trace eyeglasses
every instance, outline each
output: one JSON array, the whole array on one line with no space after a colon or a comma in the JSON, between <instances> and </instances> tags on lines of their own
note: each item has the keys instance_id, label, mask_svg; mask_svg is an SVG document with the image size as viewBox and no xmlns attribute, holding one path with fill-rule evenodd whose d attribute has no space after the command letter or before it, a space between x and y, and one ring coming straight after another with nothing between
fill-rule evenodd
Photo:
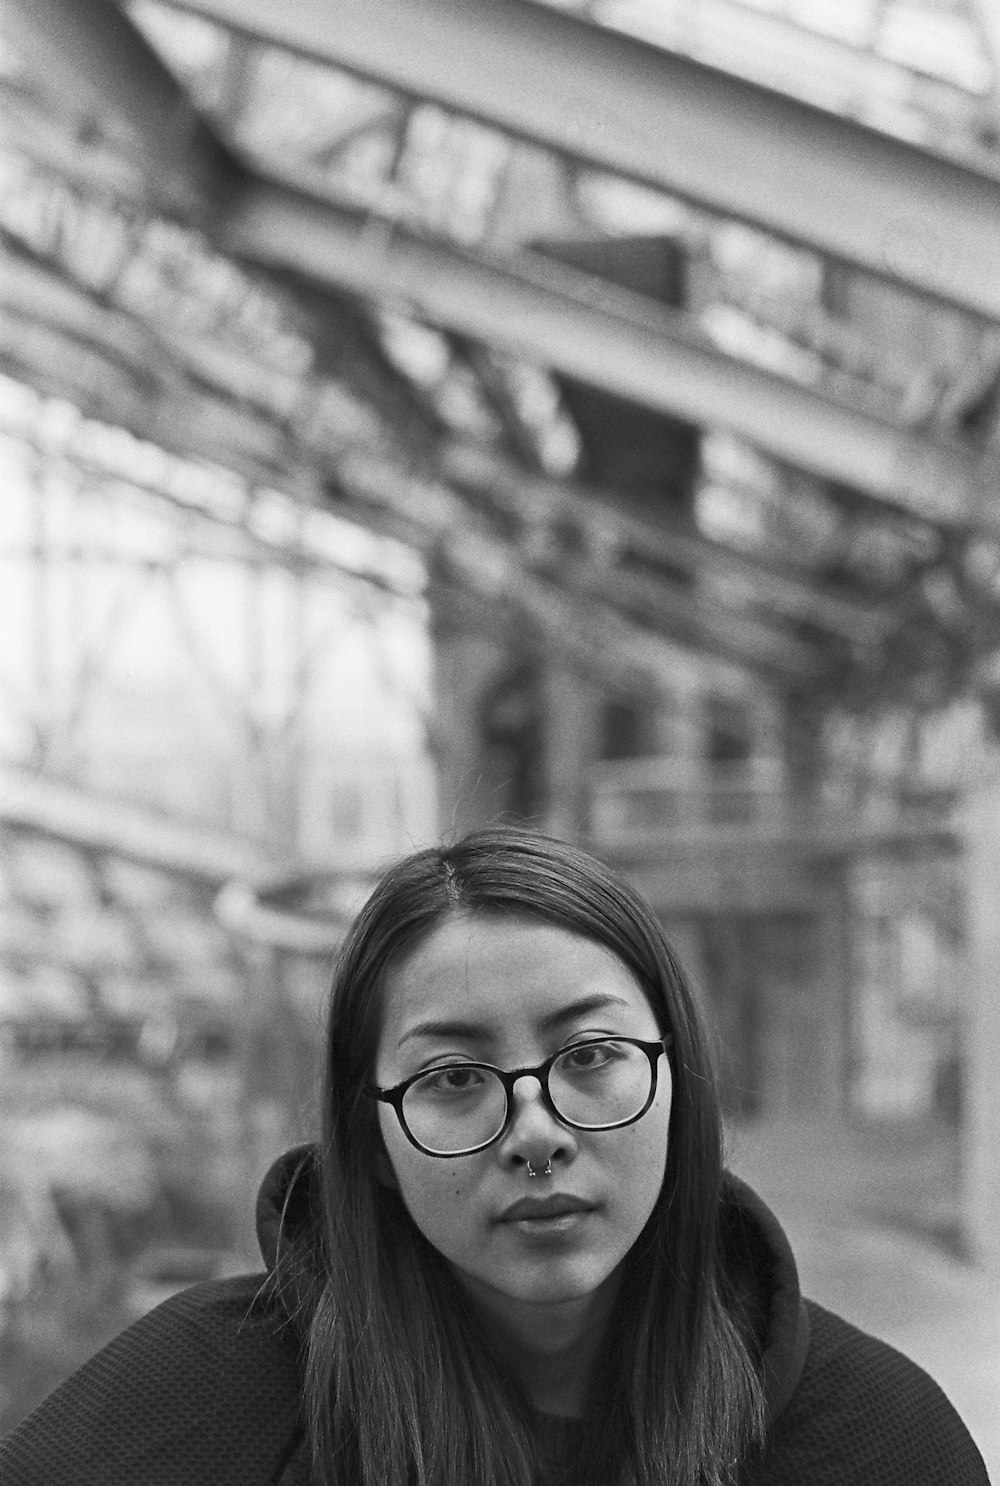
<instances>
[{"instance_id":1,"label":"eyeglasses","mask_svg":"<svg viewBox=\"0 0 1000 1486\"><path fill-rule=\"evenodd\" d=\"M659 1058L674 1039L669 1035L653 1041L624 1037L588 1039L563 1049L536 1066L506 1071L485 1063L449 1061L432 1066L388 1089L369 1086L368 1095L393 1107L405 1136L419 1150L428 1155L447 1158L476 1153L500 1139L513 1119L513 1089L519 1078L532 1077L539 1081L545 1106L564 1125L580 1131L604 1131L624 1127L640 1119L650 1107L656 1094Z\"/></svg>"}]
</instances>

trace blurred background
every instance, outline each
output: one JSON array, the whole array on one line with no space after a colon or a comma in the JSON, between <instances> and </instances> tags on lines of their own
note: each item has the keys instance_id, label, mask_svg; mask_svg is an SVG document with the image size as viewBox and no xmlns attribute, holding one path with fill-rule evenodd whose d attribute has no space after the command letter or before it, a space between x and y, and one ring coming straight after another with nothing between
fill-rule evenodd
<instances>
[{"instance_id":1,"label":"blurred background","mask_svg":"<svg viewBox=\"0 0 1000 1486\"><path fill-rule=\"evenodd\" d=\"M1000 7L994 0L311 0L3 1L0 22L0 1429L8 1427L107 1337L179 1285L255 1264L251 1195L270 1158L311 1132L322 1000L339 936L381 865L411 848L495 819L526 820L591 846L648 894L697 982L717 1032L732 1161L774 1203L796 1242L807 1290L909 1350L942 1381L1000 1470Z\"/></svg>"}]
</instances>

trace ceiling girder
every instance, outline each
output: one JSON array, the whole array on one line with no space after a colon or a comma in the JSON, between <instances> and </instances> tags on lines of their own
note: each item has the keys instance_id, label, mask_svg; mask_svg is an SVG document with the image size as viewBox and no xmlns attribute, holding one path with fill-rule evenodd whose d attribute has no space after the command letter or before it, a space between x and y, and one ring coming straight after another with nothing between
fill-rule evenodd
<instances>
[{"instance_id":1,"label":"ceiling girder","mask_svg":"<svg viewBox=\"0 0 1000 1486\"><path fill-rule=\"evenodd\" d=\"M215 886L236 878L258 882L273 878L278 864L274 857L245 838L166 818L163 814L116 799L111 810L107 801L90 792L31 770L0 766L0 819L6 826L78 845L90 853L106 854Z\"/></svg>"},{"instance_id":2,"label":"ceiling girder","mask_svg":"<svg viewBox=\"0 0 1000 1486\"><path fill-rule=\"evenodd\" d=\"M993 75L992 102L994 116L1000 123L1000 14L993 0L973 0L972 10L978 22L980 32L986 44L987 50L993 64Z\"/></svg>"},{"instance_id":3,"label":"ceiling girder","mask_svg":"<svg viewBox=\"0 0 1000 1486\"><path fill-rule=\"evenodd\" d=\"M149 186L149 199L168 212L186 217L205 210L231 178L231 157L137 29L112 4L100 3L81 5L66 0L3 0L0 15L4 32L54 98L60 113L88 120L114 120L118 142L127 154L140 160Z\"/></svg>"},{"instance_id":4,"label":"ceiling girder","mask_svg":"<svg viewBox=\"0 0 1000 1486\"><path fill-rule=\"evenodd\" d=\"M86 416L121 426L169 451L226 466L250 480L272 479L287 461L288 436L276 423L262 418L259 410L205 387L194 388L187 368L169 345L131 317L46 270L5 253L0 255L0 368L48 394L72 400Z\"/></svg>"},{"instance_id":5,"label":"ceiling girder","mask_svg":"<svg viewBox=\"0 0 1000 1486\"><path fill-rule=\"evenodd\" d=\"M231 27L470 115L598 167L623 174L990 318L1000 319L1000 180L804 102L531 0L277 0L177 0L180 5Z\"/></svg>"},{"instance_id":6,"label":"ceiling girder","mask_svg":"<svg viewBox=\"0 0 1000 1486\"><path fill-rule=\"evenodd\" d=\"M495 256L447 245L363 210L301 191L284 182L250 180L216 226L215 241L223 251L273 270L293 272L395 307L428 323L478 340L664 414L733 433L783 463L864 492L932 521L963 524L979 516L977 464L965 449L901 427L716 349L686 316L533 254Z\"/></svg>"},{"instance_id":7,"label":"ceiling girder","mask_svg":"<svg viewBox=\"0 0 1000 1486\"><path fill-rule=\"evenodd\" d=\"M674 567L694 577L704 575L724 580L733 578L753 584L762 604L860 644L875 641L889 621L885 611L875 599L845 591L752 554L719 544L666 514L647 521L621 509L613 497L590 488L528 475L491 452L471 444L450 442L440 449L441 470L447 480L485 492L492 501L524 522L532 520L553 523L590 520L611 527L612 535L647 559Z\"/></svg>"},{"instance_id":8,"label":"ceiling girder","mask_svg":"<svg viewBox=\"0 0 1000 1486\"><path fill-rule=\"evenodd\" d=\"M685 571L733 578L756 585L767 605L819 628L865 644L883 626L878 597L831 584L764 558L760 553L739 551L701 536L688 524L679 525L667 509L643 518L628 511L621 495L545 478L506 464L492 449L452 440L437 446L443 479L486 492L498 509L521 518L526 502L532 507L530 521L591 517L609 525L654 562ZM58 306L63 327L132 363L136 378L143 367L159 376L192 376L213 386L234 404L252 405L255 414L285 422L299 403L314 404L316 378L301 379L252 359L248 350L193 332L160 312L138 319L134 305L125 313L116 308L114 287L97 312L91 275L92 259L55 251L56 274L51 273L53 250L41 244L30 254L7 257L0 286L0 303L27 324L35 314L51 321ZM49 224L57 225L56 244L66 241L53 207L40 198L36 206ZM319 288L306 310L313 324L318 323L328 299ZM66 231L72 232L74 213L70 210ZM873 500L871 516L885 509ZM110 227L116 215L105 205ZM489 352L483 351L484 364L492 365ZM134 358L143 344L141 365Z\"/></svg>"},{"instance_id":9,"label":"ceiling girder","mask_svg":"<svg viewBox=\"0 0 1000 1486\"><path fill-rule=\"evenodd\" d=\"M349 514L386 521L444 567L449 575L491 603L513 603L582 659L597 646L639 657L643 642L691 648L777 681L814 679L823 666L818 650L766 619L698 600L697 592L664 579L642 579L586 562L565 573L536 570L523 556L464 508L461 497L445 487L424 481L389 458L356 451L342 456L313 445L308 451L319 472L344 491ZM297 456L294 437L270 420L267 411L219 395L192 394L183 383L183 365L163 366L157 390L143 370L150 339L136 333L134 365L124 356L127 319L39 270L37 288L27 283L31 273L23 267L0 281L0 367L75 401L85 415L123 424L134 434L177 454L197 454L224 464L252 480L276 481ZM51 281L53 292L45 310L43 286ZM21 317L24 302L34 310L29 322Z\"/></svg>"},{"instance_id":10,"label":"ceiling girder","mask_svg":"<svg viewBox=\"0 0 1000 1486\"><path fill-rule=\"evenodd\" d=\"M36 264L6 254L0 261L0 307L8 312L6 326L0 321L0 348L12 359L19 344L23 357L31 344L26 325L70 338L81 354L64 351L54 362L67 368L79 361L85 347L106 358L98 384L118 366L116 405L127 406L123 387L149 412L140 420L148 437L152 417L160 428L171 418L157 411L160 401L191 403L188 379L192 372L211 389L207 394L219 407L231 410L231 431L244 458L253 447L257 469L279 469L289 445L275 424L284 424L297 402L308 404L316 389L304 384L277 400L255 394L266 384L267 374L240 350L218 347L218 354L206 361L201 340L160 325L146 325ZM762 557L729 549L666 517L646 522L619 509L614 499L570 484L528 476L489 451L450 440L438 451L444 480L485 492L491 504L525 529L542 519L556 525L566 520L612 523L615 534L646 558L694 576L739 577L755 586L765 606L862 645L879 636L887 620L875 600L838 591L764 561ZM322 449L306 425L297 435L320 463L335 458L335 451ZM181 439L203 427L205 419L197 416L180 424ZM203 443L200 451L218 459L218 449ZM736 612L727 622L746 622L747 616ZM690 602L686 591L679 594L681 608ZM37 355L24 368L39 369Z\"/></svg>"},{"instance_id":11,"label":"ceiling girder","mask_svg":"<svg viewBox=\"0 0 1000 1486\"><path fill-rule=\"evenodd\" d=\"M565 594L565 620L594 632L586 613L597 602L601 616L621 626L633 623L648 638L658 637L786 683L816 680L825 666L821 647L801 639L782 625L780 616L758 616L737 605L707 604L698 597L697 586L664 577L649 578L587 558L536 560L499 536L494 525L475 516L455 491L435 480L420 478L386 458L355 449L337 462L336 475L352 499L405 513L454 553L458 573L468 556L487 584L490 570L496 575L494 597L498 602L514 596L516 585L529 585L528 598Z\"/></svg>"},{"instance_id":12,"label":"ceiling girder","mask_svg":"<svg viewBox=\"0 0 1000 1486\"><path fill-rule=\"evenodd\" d=\"M444 244L366 209L280 181L254 176L242 167L192 114L191 104L157 57L108 0L91 0L86 12L118 20L97 28L98 46L77 23L77 8L66 0L10 0L39 55L74 56L78 46L86 96L101 92L141 138L148 161L166 160L171 182L187 171L189 214L220 249L254 264L391 305L448 330L477 339L663 413L732 432L783 463L862 491L934 522L966 524L982 517L976 461L963 449L903 428L719 351L681 314L536 255L493 256ZM336 8L309 2L287 12L313 19ZM436 16L439 0L402 7L400 14ZM176 212L180 188L172 186L160 208ZM149 193L159 199L159 176L149 178ZM517 12L547 11L518 1ZM487 31L508 34L494 19ZM810 175L821 176L818 162L810 163Z\"/></svg>"}]
</instances>

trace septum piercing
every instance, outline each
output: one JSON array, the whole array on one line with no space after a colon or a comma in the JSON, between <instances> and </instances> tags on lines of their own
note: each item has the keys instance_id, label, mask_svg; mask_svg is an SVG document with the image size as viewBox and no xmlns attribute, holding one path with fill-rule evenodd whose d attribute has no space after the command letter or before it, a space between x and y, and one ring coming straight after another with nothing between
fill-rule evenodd
<instances>
[{"instance_id":1,"label":"septum piercing","mask_svg":"<svg viewBox=\"0 0 1000 1486\"><path fill-rule=\"evenodd\" d=\"M552 1168L551 1157L546 1162L545 1168L540 1171L534 1169L530 1161L527 1162L527 1174L530 1180L538 1176L548 1176L552 1175Z\"/></svg>"}]
</instances>

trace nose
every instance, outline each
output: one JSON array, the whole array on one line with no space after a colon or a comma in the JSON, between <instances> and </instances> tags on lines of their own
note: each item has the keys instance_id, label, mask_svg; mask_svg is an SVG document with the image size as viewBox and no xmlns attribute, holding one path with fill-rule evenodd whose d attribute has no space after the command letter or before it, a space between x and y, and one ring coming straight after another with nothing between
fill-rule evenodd
<instances>
[{"instance_id":1,"label":"nose","mask_svg":"<svg viewBox=\"0 0 1000 1486\"><path fill-rule=\"evenodd\" d=\"M511 1122L499 1145L499 1154L504 1164L510 1168L540 1170L549 1162L568 1161L577 1153L576 1133L560 1122L546 1104L540 1079L535 1075L524 1075L514 1083Z\"/></svg>"}]
</instances>

